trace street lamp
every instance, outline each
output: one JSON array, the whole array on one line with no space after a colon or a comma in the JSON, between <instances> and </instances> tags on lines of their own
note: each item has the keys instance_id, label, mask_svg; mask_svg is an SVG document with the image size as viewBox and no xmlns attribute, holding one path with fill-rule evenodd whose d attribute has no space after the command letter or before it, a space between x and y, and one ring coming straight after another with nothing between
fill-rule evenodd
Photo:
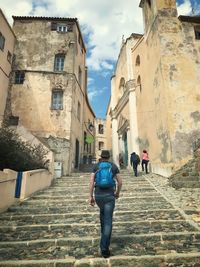
<instances>
[{"instance_id":1,"label":"street lamp","mask_svg":"<svg viewBox=\"0 0 200 267\"><path fill-rule=\"evenodd\" d=\"M84 122L87 130L89 130L90 133L92 133L94 129L94 125L90 122ZM93 135L94 135L94 134L93 133Z\"/></svg>"}]
</instances>

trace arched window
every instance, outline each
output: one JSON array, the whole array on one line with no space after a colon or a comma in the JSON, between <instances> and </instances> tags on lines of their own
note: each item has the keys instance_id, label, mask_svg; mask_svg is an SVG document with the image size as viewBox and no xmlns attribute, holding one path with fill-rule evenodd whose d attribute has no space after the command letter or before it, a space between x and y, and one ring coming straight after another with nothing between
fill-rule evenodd
<instances>
[{"instance_id":1,"label":"arched window","mask_svg":"<svg viewBox=\"0 0 200 267\"><path fill-rule=\"evenodd\" d=\"M151 8L151 0L147 0L147 2L150 8Z\"/></svg>"},{"instance_id":2,"label":"arched window","mask_svg":"<svg viewBox=\"0 0 200 267\"><path fill-rule=\"evenodd\" d=\"M119 98L121 98L125 90L125 80L123 77L120 79L119 90Z\"/></svg>"},{"instance_id":3,"label":"arched window","mask_svg":"<svg viewBox=\"0 0 200 267\"><path fill-rule=\"evenodd\" d=\"M140 93L142 89L141 83L141 79L140 74L137 79L137 85L140 89Z\"/></svg>"},{"instance_id":4,"label":"arched window","mask_svg":"<svg viewBox=\"0 0 200 267\"><path fill-rule=\"evenodd\" d=\"M138 66L140 65L140 56L138 55L137 54L136 61L135 65Z\"/></svg>"}]
</instances>

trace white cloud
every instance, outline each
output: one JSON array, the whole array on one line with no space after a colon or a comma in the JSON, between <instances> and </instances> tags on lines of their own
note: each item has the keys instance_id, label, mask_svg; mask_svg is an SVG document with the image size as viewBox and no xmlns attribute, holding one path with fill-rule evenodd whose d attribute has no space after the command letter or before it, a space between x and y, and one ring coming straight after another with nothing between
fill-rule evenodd
<instances>
[{"instance_id":1,"label":"white cloud","mask_svg":"<svg viewBox=\"0 0 200 267\"><path fill-rule=\"evenodd\" d=\"M191 14L192 9L192 5L190 0L184 0L184 2L182 4L178 5L177 6L178 14L181 15L187 15Z\"/></svg>"},{"instance_id":2,"label":"white cloud","mask_svg":"<svg viewBox=\"0 0 200 267\"><path fill-rule=\"evenodd\" d=\"M16 14L23 16L30 15L30 13L32 10L32 1L30 0L22 0L18 1L12 0L2 0L1 2L1 6L0 6L4 13L6 17L12 26L13 21L12 19L12 15L18 15Z\"/></svg>"},{"instance_id":3,"label":"white cloud","mask_svg":"<svg viewBox=\"0 0 200 267\"><path fill-rule=\"evenodd\" d=\"M88 90L88 97L90 102L92 102L94 98L95 98L101 94L99 92L96 88L92 90L93 91Z\"/></svg>"},{"instance_id":4,"label":"white cloud","mask_svg":"<svg viewBox=\"0 0 200 267\"><path fill-rule=\"evenodd\" d=\"M125 2L121 0L86 0L88 1L76 0L71 1L63 0L17 0L1 0L1 6L4 12L11 22L11 15L26 16L24 15L45 16L74 17L78 18L80 24L84 34L89 34L89 48L91 49L87 64L90 69L97 70L107 69L109 70L112 68L110 63L106 62L108 60L116 60L119 52L122 36L129 37L132 32L142 32L142 24L141 9L138 7L140 0L126 0Z\"/></svg>"},{"instance_id":5,"label":"white cloud","mask_svg":"<svg viewBox=\"0 0 200 267\"><path fill-rule=\"evenodd\" d=\"M107 89L106 87L101 88L103 89L98 89L93 87L89 87L88 90L88 97L91 102L92 102L94 98L101 96Z\"/></svg>"},{"instance_id":6,"label":"white cloud","mask_svg":"<svg viewBox=\"0 0 200 267\"><path fill-rule=\"evenodd\" d=\"M90 85L94 83L94 79L90 77L88 77L87 81L88 85Z\"/></svg>"},{"instance_id":7,"label":"white cloud","mask_svg":"<svg viewBox=\"0 0 200 267\"><path fill-rule=\"evenodd\" d=\"M88 38L88 48L90 51L87 61L87 65L90 69L98 71L104 70L111 70L113 67L110 61L114 61L117 59L120 48L123 34L125 38L129 37L132 32L139 33L143 33L143 22L141 8L138 7L140 0L128 0L124 1L120 0L89 0L85 1L81 0L72 0L74 1L65 0L1 0L1 7L11 23L12 20L11 15L18 15L50 16L67 17L77 17L81 26L83 32ZM191 13L192 8L190 0L184 0L184 3L178 6L178 13L184 15Z\"/></svg>"},{"instance_id":8,"label":"white cloud","mask_svg":"<svg viewBox=\"0 0 200 267\"><path fill-rule=\"evenodd\" d=\"M197 0L194 2L194 6L193 9L194 15L200 15L200 4L199 0Z\"/></svg>"}]
</instances>

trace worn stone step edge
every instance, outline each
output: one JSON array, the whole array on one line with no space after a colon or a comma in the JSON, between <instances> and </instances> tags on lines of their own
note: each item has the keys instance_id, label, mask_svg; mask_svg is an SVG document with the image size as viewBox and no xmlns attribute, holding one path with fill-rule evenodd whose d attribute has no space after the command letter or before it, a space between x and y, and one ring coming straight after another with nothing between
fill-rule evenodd
<instances>
[{"instance_id":1,"label":"worn stone step edge","mask_svg":"<svg viewBox=\"0 0 200 267\"><path fill-rule=\"evenodd\" d=\"M72 212L64 213L45 213L31 214L17 214L14 212L13 211L12 214L9 213L11 213L10 211L6 213L11 215L12 216L16 215L17 216L27 216L25 215L34 216L41 216L39 215L44 216L42 215L46 214L47 217L50 214L54 215L55 214L64 215L62 214L66 215L75 214L79 214L82 212L75 212L77 213ZM119 210L118 210L114 212L124 213L124 212L127 213L135 212L140 213L140 212L157 211L173 211L171 210L175 211L176 209L171 208L167 209L160 209L156 208L154 209L143 209L142 211L140 210L125 210L127 211ZM91 213L91 214L95 213L99 213L99 210L97 208L92 209L94 210L94 209L97 211L95 212L91 211ZM86 213L90 213L90 212L86 212ZM117 213L113 213L115 214Z\"/></svg>"},{"instance_id":2,"label":"worn stone step edge","mask_svg":"<svg viewBox=\"0 0 200 267\"><path fill-rule=\"evenodd\" d=\"M85 202L77 203L77 204L73 202L72 204L67 206L67 205L47 205L22 205L10 207L8 209L9 212L15 212L19 214L20 213L27 212L31 213L31 210L34 214L37 213L42 213L42 211L46 210L48 212L43 212L46 213L51 212L52 214L52 210L59 209L60 209L60 213L66 209L67 212L68 210L67 209L81 210L85 209L86 210L98 209L97 205L94 207L90 207L86 200ZM132 210L136 211L139 210L138 207L143 210L143 208L150 207L155 207L158 209L162 204L162 208L160 207L160 209L166 208L172 208L172 204L168 202L164 201L163 201L159 203L157 202L150 202L152 203L146 202L136 202L128 203L118 202L116 205L116 210L120 210L120 211L124 210L124 206L126 203L126 210ZM73 211L68 211L70 212L72 212Z\"/></svg>"},{"instance_id":3,"label":"worn stone step edge","mask_svg":"<svg viewBox=\"0 0 200 267\"><path fill-rule=\"evenodd\" d=\"M88 198L81 198L75 199L71 198L68 198L64 199L62 201L53 199L48 200L42 199L31 199L24 201L20 202L24 204L37 203L43 203L44 201L44 204L53 203L60 203L71 202L88 201ZM147 199L149 201L151 199L163 200L167 201L160 195L156 196L138 196L140 197L132 196L125 196L127 197L122 196L116 201L120 202L126 200L140 200Z\"/></svg>"},{"instance_id":4,"label":"worn stone step edge","mask_svg":"<svg viewBox=\"0 0 200 267\"><path fill-rule=\"evenodd\" d=\"M63 244L69 245L70 242L80 242L78 241L84 242L91 241L91 245L97 242L100 238L96 236L96 237L91 236L87 236L85 237L76 237L68 238L48 239L39 239L33 240L19 241L4 241L0 242L0 247L13 246L14 246L18 247L20 244L25 245L28 247L32 244L34 245L38 244L47 243L51 243L56 246L61 245L65 245ZM134 234L115 236L113 232L112 240L114 241L117 237L118 240L129 239L133 239L133 240L141 238L141 239L148 238L156 238L160 239L157 241L163 242L163 240L172 238L173 240L177 240L173 238L176 237L180 240L182 240L179 238L191 237L192 235L195 239L196 237L200 238L200 232L169 232L167 233L161 233L141 234Z\"/></svg>"},{"instance_id":5,"label":"worn stone step edge","mask_svg":"<svg viewBox=\"0 0 200 267\"><path fill-rule=\"evenodd\" d=\"M31 218L49 216L53 216L51 217L58 216L63 217L67 216L78 215L99 215L99 211L97 209L96 212L80 212L62 213L63 214L58 213L46 214L47 213L35 214L22 214L18 215L14 214L10 215L5 215L10 213L5 213L0 215L0 219L4 218L7 219L12 220L15 218ZM175 209L150 209L146 210L142 210L132 211L133 210L125 211L114 211L114 216L129 214L136 214L154 212L173 212L177 211L177 213L179 212Z\"/></svg>"},{"instance_id":6,"label":"worn stone step edge","mask_svg":"<svg viewBox=\"0 0 200 267\"><path fill-rule=\"evenodd\" d=\"M90 207L88 203L86 202L79 205L78 206L74 203L73 205L67 206L63 205L63 206L37 206L27 206L29 205L19 206L9 207L8 210L9 213L22 214L27 212L31 213L32 212L35 214L41 214L44 210L48 211L43 213L46 213L51 212L52 214L52 210L59 209L60 209L60 213L62 214L62 211L66 210L67 212L67 207L70 209L82 210L83 209L88 210L95 209L99 209L96 207ZM155 208L159 209L159 205L165 206L163 207L166 208L172 209L172 204L168 202L164 202L164 201L160 203L155 202L149 203L150 202L136 203L128 203L126 209L128 211L135 210L133 211L138 211L138 209L135 209L135 205L136 205L142 209L142 210L148 206L149 207L157 207ZM125 203L119 202L116 206L116 210L123 211Z\"/></svg>"},{"instance_id":7,"label":"worn stone step edge","mask_svg":"<svg viewBox=\"0 0 200 267\"><path fill-rule=\"evenodd\" d=\"M86 266L90 267L97 266L112 267L125 266L132 267L134 262L134 267L148 267L153 264L156 264L153 266L158 266L162 263L168 262L172 261L175 264L183 264L200 263L200 253L189 253L183 255L175 254L171 254L151 256L113 256L108 259L98 258L83 258L78 260L73 257L67 257L66 259L58 260L30 260L4 261L0 261L0 266L3 267L23 267L21 266L28 267L32 267L36 266L41 267L71 267Z\"/></svg>"},{"instance_id":8,"label":"worn stone step edge","mask_svg":"<svg viewBox=\"0 0 200 267\"><path fill-rule=\"evenodd\" d=\"M38 229L36 228L42 229L51 230L51 228L60 227L91 227L91 226L95 227L99 227L99 223L60 223L62 224L56 223L58 224L37 224L29 225L31 224L26 225L6 226L1 226L0 224L0 231L1 229L3 230L7 229L8 230L16 230L21 229L19 230L34 229ZM128 222L115 221L113 222L113 226L122 226L127 225L127 226L131 224L132 225L143 225L148 224L146 225L165 223L169 223L167 224L174 223L188 223L191 221L187 220L142 220L140 221L126 221Z\"/></svg>"},{"instance_id":9,"label":"worn stone step edge","mask_svg":"<svg viewBox=\"0 0 200 267\"><path fill-rule=\"evenodd\" d=\"M49 198L56 199L60 200L62 198L63 200L63 195L53 196L49 194L50 195L46 194L39 194L41 195L36 195L29 198L26 198L26 200L30 199L31 200L37 199L39 201L41 199L45 199L43 200L48 199L49 201ZM142 194L140 193L136 193L138 194L133 193L121 192L120 197L120 198L124 197L123 198L131 197L133 194L133 197L137 198ZM159 194L159 193L155 191L156 192L150 193L145 193L145 196L149 198L150 197L156 197L160 196L161 198L161 194ZM79 197L88 197L88 192L86 192L80 195L79 193ZM73 199L77 198L77 195L71 195L66 197L70 198L68 199Z\"/></svg>"},{"instance_id":10,"label":"worn stone step edge","mask_svg":"<svg viewBox=\"0 0 200 267\"><path fill-rule=\"evenodd\" d=\"M161 262L163 264L171 261L175 264L183 264L200 263L200 253L193 253L175 254L171 254L151 256L147 255L143 256L127 256L123 255L117 256L112 256L108 259L104 259L99 257L97 258L88 258L76 259L73 257L66 257L66 259L50 260L30 260L0 261L0 267L20 267L22 266L29 267L39 266L37 267L78 267L85 266L92 267L96 266L113 267L127 266L132 267L132 266L137 267L142 267L157 266L161 266Z\"/></svg>"}]
</instances>

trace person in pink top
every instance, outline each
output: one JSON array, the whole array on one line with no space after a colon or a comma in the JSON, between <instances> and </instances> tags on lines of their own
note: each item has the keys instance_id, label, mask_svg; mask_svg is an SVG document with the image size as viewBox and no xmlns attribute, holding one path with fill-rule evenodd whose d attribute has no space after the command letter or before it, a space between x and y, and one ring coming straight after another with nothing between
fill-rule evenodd
<instances>
[{"instance_id":1,"label":"person in pink top","mask_svg":"<svg viewBox=\"0 0 200 267\"><path fill-rule=\"evenodd\" d=\"M146 175L148 172L148 165L149 159L148 152L145 150L143 150L142 157L141 156L142 160L142 164L141 162L142 167L142 171L144 171L144 167L145 169Z\"/></svg>"}]
</instances>

